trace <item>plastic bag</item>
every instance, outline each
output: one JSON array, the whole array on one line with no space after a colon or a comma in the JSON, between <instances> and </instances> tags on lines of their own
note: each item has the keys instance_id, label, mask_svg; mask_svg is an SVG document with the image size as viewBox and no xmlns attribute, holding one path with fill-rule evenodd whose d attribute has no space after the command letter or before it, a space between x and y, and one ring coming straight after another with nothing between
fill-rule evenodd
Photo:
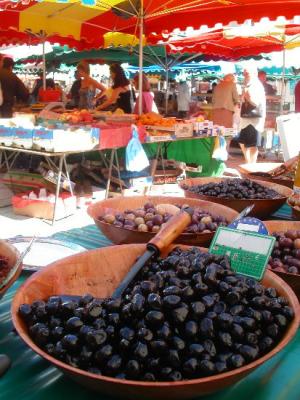
<instances>
[{"instance_id":1,"label":"plastic bag","mask_svg":"<svg viewBox=\"0 0 300 400\"><path fill-rule=\"evenodd\" d=\"M212 159L213 158L219 161L226 161L228 158L228 154L226 146L226 141L224 137L222 136L220 136L215 138L215 143L212 155Z\"/></svg>"},{"instance_id":2,"label":"plastic bag","mask_svg":"<svg viewBox=\"0 0 300 400\"><path fill-rule=\"evenodd\" d=\"M128 144L126 148L126 169L129 171L140 171L146 168L150 165L146 154L139 139L137 128L134 124L132 127L132 137Z\"/></svg>"}]
</instances>

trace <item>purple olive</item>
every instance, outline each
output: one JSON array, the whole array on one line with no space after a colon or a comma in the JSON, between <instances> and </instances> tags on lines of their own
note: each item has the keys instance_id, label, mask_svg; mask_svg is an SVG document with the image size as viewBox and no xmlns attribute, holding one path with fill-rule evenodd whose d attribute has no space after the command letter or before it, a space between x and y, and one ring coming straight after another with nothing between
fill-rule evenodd
<instances>
[{"instance_id":1,"label":"purple olive","mask_svg":"<svg viewBox=\"0 0 300 400\"><path fill-rule=\"evenodd\" d=\"M281 248L293 248L293 242L292 240L288 238L283 237L279 239L279 244Z\"/></svg>"},{"instance_id":2,"label":"purple olive","mask_svg":"<svg viewBox=\"0 0 300 400\"><path fill-rule=\"evenodd\" d=\"M295 230L289 230L287 231L286 231L285 235L286 237L292 239L290 240L294 240L298 238L297 233L297 231Z\"/></svg>"},{"instance_id":3,"label":"purple olive","mask_svg":"<svg viewBox=\"0 0 300 400\"><path fill-rule=\"evenodd\" d=\"M292 274L298 274L298 268L294 266L292 266L288 268L288 272Z\"/></svg>"}]
</instances>

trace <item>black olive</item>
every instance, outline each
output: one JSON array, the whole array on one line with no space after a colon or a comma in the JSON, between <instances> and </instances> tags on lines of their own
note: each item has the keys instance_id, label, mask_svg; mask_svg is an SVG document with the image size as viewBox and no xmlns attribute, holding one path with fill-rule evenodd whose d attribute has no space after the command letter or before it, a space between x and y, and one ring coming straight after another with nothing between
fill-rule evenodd
<instances>
[{"instance_id":1,"label":"black olive","mask_svg":"<svg viewBox=\"0 0 300 400\"><path fill-rule=\"evenodd\" d=\"M219 339L222 345L230 348L232 345L233 344L231 334L227 332L223 332L221 331L218 333Z\"/></svg>"},{"instance_id":2,"label":"black olive","mask_svg":"<svg viewBox=\"0 0 300 400\"><path fill-rule=\"evenodd\" d=\"M122 363L122 358L118 355L114 355L110 358L109 358L106 364L106 368L108 373L110 374L114 374L120 370Z\"/></svg>"},{"instance_id":3,"label":"black olive","mask_svg":"<svg viewBox=\"0 0 300 400\"><path fill-rule=\"evenodd\" d=\"M128 327L125 327L120 329L120 337L125 339L129 341L133 340L135 336L135 331L132 329Z\"/></svg>"},{"instance_id":4,"label":"black olive","mask_svg":"<svg viewBox=\"0 0 300 400\"><path fill-rule=\"evenodd\" d=\"M287 318L284 316L280 314L276 314L274 318L274 322L281 328L285 328L286 327L288 322L287 323Z\"/></svg>"},{"instance_id":5,"label":"black olive","mask_svg":"<svg viewBox=\"0 0 300 400\"><path fill-rule=\"evenodd\" d=\"M166 357L166 361L170 366L174 368L178 368L181 364L181 362L179 354L177 350L172 349L171 351L170 349Z\"/></svg>"},{"instance_id":6,"label":"black olive","mask_svg":"<svg viewBox=\"0 0 300 400\"><path fill-rule=\"evenodd\" d=\"M105 304L105 308L110 312L118 312L120 310L121 304L121 298L116 298L118 299L112 299L108 300Z\"/></svg>"},{"instance_id":7,"label":"black olive","mask_svg":"<svg viewBox=\"0 0 300 400\"><path fill-rule=\"evenodd\" d=\"M134 313L140 313L143 309L145 301L145 297L138 293L134 295L131 301L132 307L133 314Z\"/></svg>"},{"instance_id":8,"label":"black olive","mask_svg":"<svg viewBox=\"0 0 300 400\"><path fill-rule=\"evenodd\" d=\"M209 289L207 285L203 283L199 283L194 286L194 288L195 294L200 296L204 295L208 293Z\"/></svg>"},{"instance_id":9,"label":"black olive","mask_svg":"<svg viewBox=\"0 0 300 400\"><path fill-rule=\"evenodd\" d=\"M161 325L164 321L164 315L162 312L154 310L150 310L146 315L145 318L149 327L156 327Z\"/></svg>"},{"instance_id":10,"label":"black olive","mask_svg":"<svg viewBox=\"0 0 300 400\"><path fill-rule=\"evenodd\" d=\"M93 357L93 353L88 347L84 346L81 349L79 356L79 361L81 365L81 366L85 368L89 366L91 362ZM95 355L95 360L96 358L96 356L97 352Z\"/></svg>"},{"instance_id":11,"label":"black olive","mask_svg":"<svg viewBox=\"0 0 300 400\"><path fill-rule=\"evenodd\" d=\"M215 368L217 373L222 373L227 371L228 369L226 362L217 361L215 364Z\"/></svg>"},{"instance_id":12,"label":"black olive","mask_svg":"<svg viewBox=\"0 0 300 400\"><path fill-rule=\"evenodd\" d=\"M51 337L56 341L60 340L65 334L64 328L60 326L56 326L56 327L52 329L51 333Z\"/></svg>"},{"instance_id":13,"label":"black olive","mask_svg":"<svg viewBox=\"0 0 300 400\"><path fill-rule=\"evenodd\" d=\"M183 363L183 370L185 373L190 375L191 374L193 375L197 370L199 366L198 362L196 358L189 358L188 360Z\"/></svg>"},{"instance_id":14,"label":"black olive","mask_svg":"<svg viewBox=\"0 0 300 400\"><path fill-rule=\"evenodd\" d=\"M98 330L101 329L105 328L106 326L106 321L102 318L98 318L94 320L93 325L94 329Z\"/></svg>"},{"instance_id":15,"label":"black olive","mask_svg":"<svg viewBox=\"0 0 300 400\"><path fill-rule=\"evenodd\" d=\"M49 315L57 315L59 314L59 310L60 308L61 302L58 301L60 300L54 301L47 300L49 301L46 304L45 309Z\"/></svg>"},{"instance_id":16,"label":"black olive","mask_svg":"<svg viewBox=\"0 0 300 400\"><path fill-rule=\"evenodd\" d=\"M165 322L156 332L156 334L157 338L166 339L167 339L171 336L172 332L168 323Z\"/></svg>"},{"instance_id":17,"label":"black olive","mask_svg":"<svg viewBox=\"0 0 300 400\"><path fill-rule=\"evenodd\" d=\"M173 371L169 374L168 378L169 378L168 380L176 382L174 381L181 381L183 378L181 372L177 371Z\"/></svg>"},{"instance_id":18,"label":"black olive","mask_svg":"<svg viewBox=\"0 0 300 400\"><path fill-rule=\"evenodd\" d=\"M49 326L50 328L54 328L58 326L61 326L62 324L62 323L61 319L53 316L51 316L49 322Z\"/></svg>"},{"instance_id":19,"label":"black olive","mask_svg":"<svg viewBox=\"0 0 300 400\"><path fill-rule=\"evenodd\" d=\"M268 336L266 336L259 341L258 345L261 351L263 352L267 352L273 346L274 342L272 338Z\"/></svg>"},{"instance_id":20,"label":"black olive","mask_svg":"<svg viewBox=\"0 0 300 400\"><path fill-rule=\"evenodd\" d=\"M238 368L242 367L245 363L245 360L243 356L239 354L234 354L229 358L229 362L232 368Z\"/></svg>"},{"instance_id":21,"label":"black olive","mask_svg":"<svg viewBox=\"0 0 300 400\"><path fill-rule=\"evenodd\" d=\"M164 297L163 298L163 305L168 308L175 308L181 302L181 298L179 296L175 295L168 295Z\"/></svg>"},{"instance_id":22,"label":"black olive","mask_svg":"<svg viewBox=\"0 0 300 400\"><path fill-rule=\"evenodd\" d=\"M180 296L181 292L181 289L179 287L175 286L170 286L166 287L163 291L163 295L166 296L171 295L175 295Z\"/></svg>"},{"instance_id":23,"label":"black olive","mask_svg":"<svg viewBox=\"0 0 300 400\"><path fill-rule=\"evenodd\" d=\"M177 324L183 323L186 319L188 315L189 311L190 310L186 307L182 306L177 308L176 308L171 311L172 316L174 320L174 323Z\"/></svg>"},{"instance_id":24,"label":"black olive","mask_svg":"<svg viewBox=\"0 0 300 400\"><path fill-rule=\"evenodd\" d=\"M78 306L78 304L72 301L67 301L63 303L62 303L60 307L60 309L61 315L65 317L72 316L72 315L74 312L74 311Z\"/></svg>"},{"instance_id":25,"label":"black olive","mask_svg":"<svg viewBox=\"0 0 300 400\"><path fill-rule=\"evenodd\" d=\"M167 343L163 340L159 339L161 340L154 340L149 343L151 350L152 348L153 353L159 355L164 354L168 351L168 347Z\"/></svg>"},{"instance_id":26,"label":"black olive","mask_svg":"<svg viewBox=\"0 0 300 400\"><path fill-rule=\"evenodd\" d=\"M258 348L254 347L255 346L244 345L240 347L239 351L244 358L249 361L252 361L257 358L258 354Z\"/></svg>"},{"instance_id":27,"label":"black olive","mask_svg":"<svg viewBox=\"0 0 300 400\"><path fill-rule=\"evenodd\" d=\"M68 351L74 352L79 350L79 340L77 336L72 334L68 334L64 336L61 341L63 347Z\"/></svg>"},{"instance_id":28,"label":"black olive","mask_svg":"<svg viewBox=\"0 0 300 400\"><path fill-rule=\"evenodd\" d=\"M208 360L201 360L199 364L199 367L202 373L204 373L206 375L211 375L215 373L215 367L214 363Z\"/></svg>"},{"instance_id":29,"label":"black olive","mask_svg":"<svg viewBox=\"0 0 300 400\"><path fill-rule=\"evenodd\" d=\"M292 308L288 306L283 307L283 311L282 309L284 315L288 320L292 320L294 317L294 312Z\"/></svg>"},{"instance_id":30,"label":"black olive","mask_svg":"<svg viewBox=\"0 0 300 400\"><path fill-rule=\"evenodd\" d=\"M258 342L258 338L256 334L251 332L247 332L245 336L245 340L251 345L256 345Z\"/></svg>"},{"instance_id":31,"label":"black olive","mask_svg":"<svg viewBox=\"0 0 300 400\"><path fill-rule=\"evenodd\" d=\"M274 339L275 338L277 338L279 334L279 328L277 324L273 323L268 326L267 327L266 331L269 336Z\"/></svg>"},{"instance_id":32,"label":"black olive","mask_svg":"<svg viewBox=\"0 0 300 400\"><path fill-rule=\"evenodd\" d=\"M82 307L86 306L88 304L93 301L93 296L89 294L85 294L87 295L82 296L79 301L79 305Z\"/></svg>"},{"instance_id":33,"label":"black olive","mask_svg":"<svg viewBox=\"0 0 300 400\"><path fill-rule=\"evenodd\" d=\"M213 322L212 320L208 318L205 318L201 320L200 325L200 332L204 337L209 338L213 338L214 336L214 327Z\"/></svg>"},{"instance_id":34,"label":"black olive","mask_svg":"<svg viewBox=\"0 0 300 400\"><path fill-rule=\"evenodd\" d=\"M237 315L241 314L243 312L244 308L244 306L240 304L233 306L230 308L230 314L234 316Z\"/></svg>"},{"instance_id":35,"label":"black olive","mask_svg":"<svg viewBox=\"0 0 300 400\"><path fill-rule=\"evenodd\" d=\"M214 306L213 310L216 314L220 314L226 312L227 307L226 303L219 301L221 302L216 303Z\"/></svg>"},{"instance_id":36,"label":"black olive","mask_svg":"<svg viewBox=\"0 0 300 400\"><path fill-rule=\"evenodd\" d=\"M236 291L230 291L226 294L225 299L225 300L228 304L233 305L238 304L241 298L240 294Z\"/></svg>"},{"instance_id":37,"label":"black olive","mask_svg":"<svg viewBox=\"0 0 300 400\"><path fill-rule=\"evenodd\" d=\"M216 357L214 356L218 353L217 352L214 342L212 340L206 339L208 340L204 340L203 343L204 351L210 355L212 357Z\"/></svg>"},{"instance_id":38,"label":"black olive","mask_svg":"<svg viewBox=\"0 0 300 400\"><path fill-rule=\"evenodd\" d=\"M55 355L55 345L52 343L47 343L44 348L46 352L50 355Z\"/></svg>"},{"instance_id":39,"label":"black olive","mask_svg":"<svg viewBox=\"0 0 300 400\"><path fill-rule=\"evenodd\" d=\"M149 358L147 364L147 365L150 370L155 372L160 367L161 363L161 362L160 358Z\"/></svg>"},{"instance_id":40,"label":"black olive","mask_svg":"<svg viewBox=\"0 0 300 400\"><path fill-rule=\"evenodd\" d=\"M152 373L147 372L143 377L144 382L145 381L149 381L152 382L156 381L155 375Z\"/></svg>"},{"instance_id":41,"label":"black olive","mask_svg":"<svg viewBox=\"0 0 300 400\"><path fill-rule=\"evenodd\" d=\"M160 310L162 305L161 297L158 294L154 293L150 293L147 298L147 301L150 307L157 310Z\"/></svg>"},{"instance_id":42,"label":"black olive","mask_svg":"<svg viewBox=\"0 0 300 400\"><path fill-rule=\"evenodd\" d=\"M185 336L188 338L192 338L196 336L198 332L198 325L195 321L191 320L192 321L187 321L185 324L185 329L184 327L185 332Z\"/></svg>"},{"instance_id":43,"label":"black olive","mask_svg":"<svg viewBox=\"0 0 300 400\"><path fill-rule=\"evenodd\" d=\"M91 319L97 318L101 315L102 309L101 305L93 303L90 303L86 311L86 315Z\"/></svg>"},{"instance_id":44,"label":"black olive","mask_svg":"<svg viewBox=\"0 0 300 400\"><path fill-rule=\"evenodd\" d=\"M140 339L147 342L151 341L153 338L153 334L150 329L146 328L140 328L138 331L137 335L139 339Z\"/></svg>"},{"instance_id":45,"label":"black olive","mask_svg":"<svg viewBox=\"0 0 300 400\"><path fill-rule=\"evenodd\" d=\"M107 338L107 333L103 330L96 330L94 331L90 331L86 334L85 339L87 344L92 348L96 348L106 342Z\"/></svg>"},{"instance_id":46,"label":"black olive","mask_svg":"<svg viewBox=\"0 0 300 400\"><path fill-rule=\"evenodd\" d=\"M231 314L226 313L222 313L220 314L219 314L217 319L218 323L222 329L227 330L232 326L233 322L233 318Z\"/></svg>"},{"instance_id":47,"label":"black olive","mask_svg":"<svg viewBox=\"0 0 300 400\"><path fill-rule=\"evenodd\" d=\"M244 329L252 331L253 330L255 330L256 325L256 321L252 318L247 317L243 317L241 321L242 325L244 328Z\"/></svg>"},{"instance_id":48,"label":"black olive","mask_svg":"<svg viewBox=\"0 0 300 400\"><path fill-rule=\"evenodd\" d=\"M139 341L140 342L137 342L134 348L133 353L136 358L140 360L145 360L148 355L148 349L147 344L143 343Z\"/></svg>"},{"instance_id":49,"label":"black olive","mask_svg":"<svg viewBox=\"0 0 300 400\"><path fill-rule=\"evenodd\" d=\"M192 356L198 357L199 356L204 352L204 348L201 344L197 343L193 343L189 345L189 354Z\"/></svg>"},{"instance_id":50,"label":"black olive","mask_svg":"<svg viewBox=\"0 0 300 400\"><path fill-rule=\"evenodd\" d=\"M202 297L202 301L207 308L213 307L215 303L215 298L211 295L207 295Z\"/></svg>"},{"instance_id":51,"label":"black olive","mask_svg":"<svg viewBox=\"0 0 300 400\"><path fill-rule=\"evenodd\" d=\"M126 376L127 376L130 378L137 378L139 375L141 371L141 367L138 361L133 359L128 361L125 367Z\"/></svg>"},{"instance_id":52,"label":"black olive","mask_svg":"<svg viewBox=\"0 0 300 400\"><path fill-rule=\"evenodd\" d=\"M81 318L76 317L72 317L68 319L66 323L66 330L69 332L78 332L83 325L83 322L79 319Z\"/></svg>"},{"instance_id":53,"label":"black olive","mask_svg":"<svg viewBox=\"0 0 300 400\"><path fill-rule=\"evenodd\" d=\"M262 310L261 313L262 316L262 320L266 323L268 323L273 321L273 317L272 313L268 310Z\"/></svg>"},{"instance_id":54,"label":"black olive","mask_svg":"<svg viewBox=\"0 0 300 400\"><path fill-rule=\"evenodd\" d=\"M118 326L120 323L120 314L118 313L112 313L108 314L108 323L114 326Z\"/></svg>"},{"instance_id":55,"label":"black olive","mask_svg":"<svg viewBox=\"0 0 300 400\"><path fill-rule=\"evenodd\" d=\"M186 346L185 341L181 339L181 338L177 336L173 336L170 341L172 346L173 347L177 350L179 351L184 350Z\"/></svg>"},{"instance_id":56,"label":"black olive","mask_svg":"<svg viewBox=\"0 0 300 400\"><path fill-rule=\"evenodd\" d=\"M198 318L202 317L205 313L205 306L202 302L198 301L194 302L192 302L191 305L192 311L194 316Z\"/></svg>"}]
</instances>

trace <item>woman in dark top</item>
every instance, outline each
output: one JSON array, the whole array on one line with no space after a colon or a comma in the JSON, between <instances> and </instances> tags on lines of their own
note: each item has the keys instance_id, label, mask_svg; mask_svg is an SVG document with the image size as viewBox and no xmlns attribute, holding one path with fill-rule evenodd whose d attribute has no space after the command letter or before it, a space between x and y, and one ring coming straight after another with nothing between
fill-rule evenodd
<instances>
[{"instance_id":1,"label":"woman in dark top","mask_svg":"<svg viewBox=\"0 0 300 400\"><path fill-rule=\"evenodd\" d=\"M118 64L112 64L110 67L110 75L113 83L112 90L110 96L96 109L101 110L105 110L114 108L118 108L122 109L126 113L132 113L131 97L130 82L126 77L123 68Z\"/></svg>"}]
</instances>

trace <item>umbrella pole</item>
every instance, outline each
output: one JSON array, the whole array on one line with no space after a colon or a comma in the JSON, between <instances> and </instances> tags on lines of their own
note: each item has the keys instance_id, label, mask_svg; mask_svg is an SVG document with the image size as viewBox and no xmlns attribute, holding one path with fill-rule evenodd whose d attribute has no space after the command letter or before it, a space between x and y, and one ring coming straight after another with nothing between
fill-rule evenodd
<instances>
[{"instance_id":1,"label":"umbrella pole","mask_svg":"<svg viewBox=\"0 0 300 400\"><path fill-rule=\"evenodd\" d=\"M167 56L167 46L165 46L165 61L166 79L166 90L165 97L166 95L165 102L165 113L167 116L168 112L168 93L169 75L169 68Z\"/></svg>"},{"instance_id":2,"label":"umbrella pole","mask_svg":"<svg viewBox=\"0 0 300 400\"><path fill-rule=\"evenodd\" d=\"M142 108L142 103L143 83L143 33L144 24L143 5L143 0L141 0L140 12L139 23L139 88L138 107L139 115L141 115L143 111Z\"/></svg>"},{"instance_id":3,"label":"umbrella pole","mask_svg":"<svg viewBox=\"0 0 300 400\"><path fill-rule=\"evenodd\" d=\"M280 110L280 114L284 113L283 112L284 105L285 91L285 78L286 60L286 51L284 47L283 52L283 61L282 72L281 89L281 95Z\"/></svg>"},{"instance_id":4,"label":"umbrella pole","mask_svg":"<svg viewBox=\"0 0 300 400\"><path fill-rule=\"evenodd\" d=\"M45 91L46 87L46 65L45 48L45 42L43 39L42 45L42 49L43 55L42 53L43 65L43 88Z\"/></svg>"}]
</instances>

